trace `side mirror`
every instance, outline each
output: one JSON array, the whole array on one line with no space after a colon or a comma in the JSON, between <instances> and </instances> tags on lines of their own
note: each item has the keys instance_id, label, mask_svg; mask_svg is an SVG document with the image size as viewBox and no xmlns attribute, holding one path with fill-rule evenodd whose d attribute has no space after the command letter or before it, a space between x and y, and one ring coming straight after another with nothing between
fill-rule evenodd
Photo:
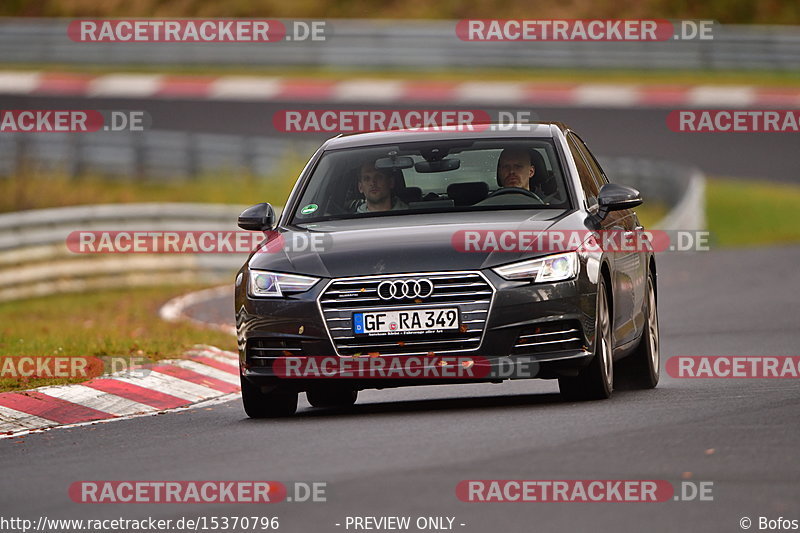
<instances>
[{"instance_id":1,"label":"side mirror","mask_svg":"<svg viewBox=\"0 0 800 533\"><path fill-rule=\"evenodd\" d=\"M272 206L268 203L260 203L248 208L239 215L238 220L238 226L244 230L259 231L268 231L273 229L275 222L275 214Z\"/></svg>"},{"instance_id":2,"label":"side mirror","mask_svg":"<svg viewBox=\"0 0 800 533\"><path fill-rule=\"evenodd\" d=\"M602 186L599 192L598 199L599 208L597 215L601 220L605 218L609 212L626 209L630 209L642 204L642 199L639 191L631 187L614 183L609 183Z\"/></svg>"}]
</instances>

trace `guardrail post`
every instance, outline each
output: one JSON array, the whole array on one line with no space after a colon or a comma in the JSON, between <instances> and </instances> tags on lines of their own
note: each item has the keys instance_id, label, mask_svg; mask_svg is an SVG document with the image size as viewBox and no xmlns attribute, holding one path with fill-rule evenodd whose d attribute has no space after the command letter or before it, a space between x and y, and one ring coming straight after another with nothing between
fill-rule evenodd
<instances>
[{"instance_id":1,"label":"guardrail post","mask_svg":"<svg viewBox=\"0 0 800 533\"><path fill-rule=\"evenodd\" d=\"M18 133L10 136L14 144L14 148L15 152L13 174L17 176L21 175L25 172L27 164L26 158L27 154L27 136L23 133Z\"/></svg>"},{"instance_id":2,"label":"guardrail post","mask_svg":"<svg viewBox=\"0 0 800 533\"><path fill-rule=\"evenodd\" d=\"M83 151L82 135L78 134L71 134L69 137L69 161L68 159L69 168L68 172L70 179L74 180L80 177L84 173L85 167L83 160L84 150Z\"/></svg>"},{"instance_id":3,"label":"guardrail post","mask_svg":"<svg viewBox=\"0 0 800 533\"><path fill-rule=\"evenodd\" d=\"M133 152L134 174L136 181L144 181L146 177L146 162L145 164L146 153L143 134L134 134L132 137Z\"/></svg>"},{"instance_id":4,"label":"guardrail post","mask_svg":"<svg viewBox=\"0 0 800 533\"><path fill-rule=\"evenodd\" d=\"M187 155L186 159L187 163L187 174L190 179L197 179L199 176L199 164L198 159L197 140L196 135L192 133L188 133L186 137L186 145Z\"/></svg>"}]
</instances>

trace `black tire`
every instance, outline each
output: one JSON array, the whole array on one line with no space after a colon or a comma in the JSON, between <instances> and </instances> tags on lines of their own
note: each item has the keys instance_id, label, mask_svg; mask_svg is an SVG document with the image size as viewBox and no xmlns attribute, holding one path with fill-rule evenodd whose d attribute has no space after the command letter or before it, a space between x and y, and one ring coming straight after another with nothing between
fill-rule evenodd
<instances>
[{"instance_id":1,"label":"black tire","mask_svg":"<svg viewBox=\"0 0 800 533\"><path fill-rule=\"evenodd\" d=\"M358 395L358 390L342 389L329 389L319 388L306 391L307 400L312 407L322 408L327 407L338 407L342 408L351 406L356 402Z\"/></svg>"},{"instance_id":2,"label":"black tire","mask_svg":"<svg viewBox=\"0 0 800 533\"><path fill-rule=\"evenodd\" d=\"M595 353L589 365L580 371L579 376L573 377L559 378L559 388L562 396L567 400L574 401L596 400L609 398L612 394L614 379L614 370L611 340L611 315L609 311L608 298L604 279L602 277L598 286L597 305L597 312L595 334Z\"/></svg>"},{"instance_id":3,"label":"black tire","mask_svg":"<svg viewBox=\"0 0 800 533\"><path fill-rule=\"evenodd\" d=\"M633 353L619 362L617 376L619 389L636 390L651 389L657 386L660 375L660 342L654 278L651 271L648 275L645 299L645 313L646 318L645 327L637 347Z\"/></svg>"},{"instance_id":4,"label":"black tire","mask_svg":"<svg viewBox=\"0 0 800 533\"><path fill-rule=\"evenodd\" d=\"M244 410L249 417L253 419L287 417L292 415L297 411L298 397L298 393L294 392L286 393L287 392L275 393L277 392L266 393L262 392L259 386L240 376L241 380L241 391Z\"/></svg>"}]
</instances>

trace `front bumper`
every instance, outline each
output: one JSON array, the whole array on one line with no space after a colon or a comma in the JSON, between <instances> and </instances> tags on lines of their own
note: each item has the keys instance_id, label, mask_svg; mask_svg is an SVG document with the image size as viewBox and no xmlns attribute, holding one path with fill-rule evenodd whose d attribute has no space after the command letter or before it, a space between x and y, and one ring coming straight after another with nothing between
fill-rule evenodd
<instances>
[{"instance_id":1,"label":"front bumper","mask_svg":"<svg viewBox=\"0 0 800 533\"><path fill-rule=\"evenodd\" d=\"M546 284L506 281L490 270L483 270L482 275L494 290L480 345L475 349L437 352L435 343L427 351L437 355L462 358L473 357L491 368L476 381L496 381L525 378L551 378L574 375L591 361L593 351L596 295L596 285L583 275L569 281ZM236 290L236 318L241 371L243 376L255 383L281 389L306 390L318 384L319 380L288 379L277 375L273 368L275 357L341 358L320 309L319 300L328 285L324 280L305 293L279 299L251 298L242 283ZM356 379L338 376L354 389L381 388L428 384L475 382L477 379Z\"/></svg>"}]
</instances>

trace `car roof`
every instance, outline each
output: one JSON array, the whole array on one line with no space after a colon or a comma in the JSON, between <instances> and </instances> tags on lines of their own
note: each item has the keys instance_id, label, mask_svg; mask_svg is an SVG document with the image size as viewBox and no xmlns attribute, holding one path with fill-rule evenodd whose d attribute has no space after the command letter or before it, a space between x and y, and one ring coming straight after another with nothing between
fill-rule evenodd
<instances>
[{"instance_id":1,"label":"car roof","mask_svg":"<svg viewBox=\"0 0 800 533\"><path fill-rule=\"evenodd\" d=\"M412 130L408 129L362 133L343 134L328 140L324 145L325 150L364 147L405 142L422 142L436 140L482 139L507 138L554 138L554 129L565 131L570 129L562 122L537 122L528 124L478 124L472 125L472 131L464 126L449 126L433 129Z\"/></svg>"}]
</instances>

